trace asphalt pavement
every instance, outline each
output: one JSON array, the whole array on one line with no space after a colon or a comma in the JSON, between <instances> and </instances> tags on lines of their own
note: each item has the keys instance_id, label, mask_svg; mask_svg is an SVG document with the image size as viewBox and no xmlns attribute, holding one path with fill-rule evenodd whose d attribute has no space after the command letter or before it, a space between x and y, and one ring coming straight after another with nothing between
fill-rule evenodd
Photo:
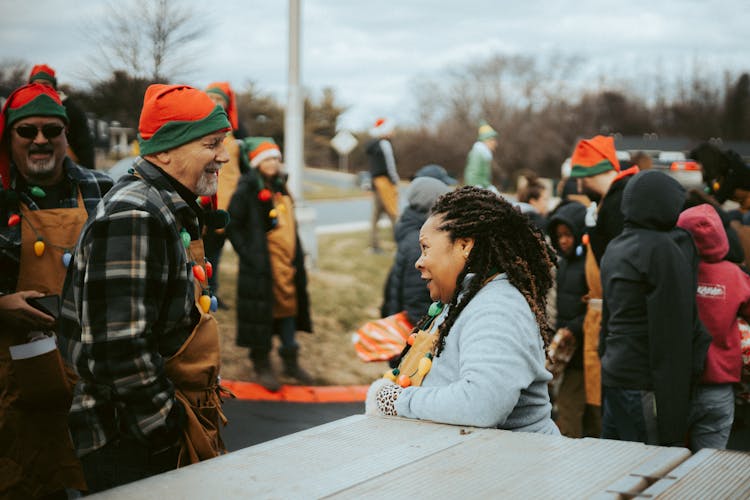
<instances>
[{"instance_id":1,"label":"asphalt pavement","mask_svg":"<svg viewBox=\"0 0 750 500\"><path fill-rule=\"evenodd\" d=\"M301 403L236 400L225 400L223 408L229 422L222 432L225 443L229 451L234 451L346 417L364 413L364 403Z\"/></svg>"}]
</instances>

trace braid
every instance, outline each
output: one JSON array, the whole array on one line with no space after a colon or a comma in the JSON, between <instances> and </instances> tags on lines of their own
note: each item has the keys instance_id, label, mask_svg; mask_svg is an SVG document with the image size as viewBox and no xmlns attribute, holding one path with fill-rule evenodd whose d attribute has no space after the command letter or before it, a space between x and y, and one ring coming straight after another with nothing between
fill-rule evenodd
<instances>
[{"instance_id":1,"label":"braid","mask_svg":"<svg viewBox=\"0 0 750 500\"><path fill-rule=\"evenodd\" d=\"M491 277L498 272L505 272L510 283L517 288L524 297L535 317L542 338L546 347L553 331L546 316L546 300L547 292L553 284L554 251L546 242L540 231L531 224L523 214L509 203L488 190L467 186L441 196L432 208L431 215L440 215L444 218L440 229L448 232L452 241L465 237L474 239L474 245L464 268L457 278L456 289L450 303L450 309L446 318L439 328L437 355L444 349L445 339L459 314ZM466 289L462 291L462 284L469 272L476 274ZM462 292L462 300L457 300Z\"/></svg>"}]
</instances>

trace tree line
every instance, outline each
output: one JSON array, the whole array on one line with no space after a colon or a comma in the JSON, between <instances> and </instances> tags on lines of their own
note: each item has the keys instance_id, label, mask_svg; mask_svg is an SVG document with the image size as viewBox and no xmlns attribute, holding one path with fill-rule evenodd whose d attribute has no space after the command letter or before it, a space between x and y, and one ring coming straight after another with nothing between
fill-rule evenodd
<instances>
[{"instance_id":1,"label":"tree line","mask_svg":"<svg viewBox=\"0 0 750 500\"><path fill-rule=\"evenodd\" d=\"M460 179L467 153L475 139L479 121L488 121L499 133L499 147L495 154L496 179L507 186L521 170L531 170L544 177L558 177L561 163L569 156L577 138L601 134L680 136L696 143L720 136L723 140L750 140L750 78L745 67L719 74L698 66L677 76L661 70L657 76L645 76L642 71L631 71L623 78L605 73L588 84L580 81L590 68L582 57L560 54L543 57L499 54L458 67L453 64L441 74L415 82L412 94L416 104L410 126L402 126L393 141L401 174L405 178L427 163L438 163ZM152 82L190 81L183 76L191 71L204 36L217 26L210 11L199 11L176 0L107 0L103 16L83 20L82 30L91 48L76 77L89 83L87 88L63 89L95 117L136 129L144 91ZM338 159L329 142L337 130L337 119L348 107L337 101L335 90L327 87L319 96L306 95L304 110L304 152L306 165L335 168ZM270 136L283 146L284 105L262 90L261 84L249 80L237 89L239 118L248 134ZM25 82L31 64L18 60L0 62L0 97ZM349 163L354 170L367 169L364 149L368 131L353 131L360 144L351 154Z\"/></svg>"}]
</instances>

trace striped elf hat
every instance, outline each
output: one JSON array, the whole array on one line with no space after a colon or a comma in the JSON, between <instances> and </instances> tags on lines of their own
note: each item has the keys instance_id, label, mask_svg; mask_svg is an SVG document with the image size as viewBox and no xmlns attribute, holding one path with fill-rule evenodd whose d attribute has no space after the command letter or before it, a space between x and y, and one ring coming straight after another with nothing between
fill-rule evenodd
<instances>
[{"instance_id":1,"label":"striped elf hat","mask_svg":"<svg viewBox=\"0 0 750 500\"><path fill-rule=\"evenodd\" d=\"M584 139L579 141L576 146L571 159L571 163L572 167L570 177L576 178L594 176L612 170L620 172L620 165L616 155L616 151L613 138L609 136L598 135L590 139Z\"/></svg>"},{"instance_id":2,"label":"striped elf hat","mask_svg":"<svg viewBox=\"0 0 750 500\"><path fill-rule=\"evenodd\" d=\"M486 122L483 120L478 128L478 133L477 140L482 141L493 138L497 137L498 133Z\"/></svg>"},{"instance_id":3,"label":"striped elf hat","mask_svg":"<svg viewBox=\"0 0 750 500\"><path fill-rule=\"evenodd\" d=\"M235 94L228 82L215 82L208 85L205 93L219 95L227 104L225 107L229 120L233 130L238 130L238 114Z\"/></svg>"},{"instance_id":4,"label":"striped elf hat","mask_svg":"<svg viewBox=\"0 0 750 500\"><path fill-rule=\"evenodd\" d=\"M257 167L264 159L275 157L280 159L282 157L280 149L272 137L250 137L242 140L242 145L243 155L248 160L251 167Z\"/></svg>"},{"instance_id":5,"label":"striped elf hat","mask_svg":"<svg viewBox=\"0 0 750 500\"><path fill-rule=\"evenodd\" d=\"M10 187L10 153L9 149L10 141L5 139L6 131L10 131L13 124L23 118L38 116L58 117L68 124L68 118L64 107L56 91L50 86L38 83L31 83L16 89L8 98L2 110L2 118L0 122L0 176L4 190Z\"/></svg>"},{"instance_id":6,"label":"striped elf hat","mask_svg":"<svg viewBox=\"0 0 750 500\"><path fill-rule=\"evenodd\" d=\"M55 70L48 66L43 64L33 66L29 76L29 83L40 81L44 81L49 82L55 89L57 86L57 80L55 74Z\"/></svg>"},{"instance_id":7,"label":"striped elf hat","mask_svg":"<svg viewBox=\"0 0 750 500\"><path fill-rule=\"evenodd\" d=\"M138 138L141 155L153 154L175 148L214 132L229 131L231 126L223 108L215 103L205 92L186 85L151 84L147 89L144 96L144 102L140 117Z\"/></svg>"}]
</instances>

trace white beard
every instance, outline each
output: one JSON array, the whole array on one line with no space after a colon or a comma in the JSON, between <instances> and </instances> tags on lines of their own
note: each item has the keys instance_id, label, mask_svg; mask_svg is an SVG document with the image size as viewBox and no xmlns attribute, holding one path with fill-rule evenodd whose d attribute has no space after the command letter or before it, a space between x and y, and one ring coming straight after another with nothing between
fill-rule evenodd
<instances>
[{"instance_id":1,"label":"white beard","mask_svg":"<svg viewBox=\"0 0 750 500\"><path fill-rule=\"evenodd\" d=\"M211 173L204 173L199 179L196 188L195 194L198 196L213 196L217 192L218 186L218 175Z\"/></svg>"},{"instance_id":2,"label":"white beard","mask_svg":"<svg viewBox=\"0 0 750 500\"><path fill-rule=\"evenodd\" d=\"M40 176L44 177L50 174L55 170L56 162L54 155L47 160L43 160L33 161L29 160L27 163L27 168L32 175Z\"/></svg>"}]
</instances>

